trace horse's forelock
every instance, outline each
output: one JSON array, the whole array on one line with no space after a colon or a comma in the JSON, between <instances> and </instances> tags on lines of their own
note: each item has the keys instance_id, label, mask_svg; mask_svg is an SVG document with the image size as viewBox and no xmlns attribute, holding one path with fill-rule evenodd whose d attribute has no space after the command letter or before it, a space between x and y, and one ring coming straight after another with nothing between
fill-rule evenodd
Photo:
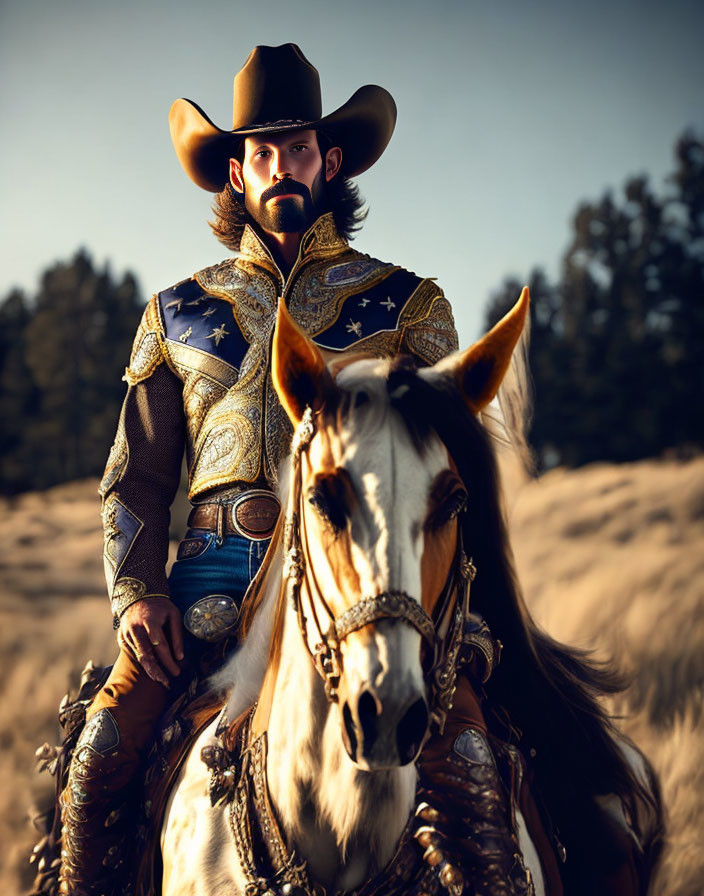
<instances>
[{"instance_id":1,"label":"horse's forelock","mask_svg":"<svg viewBox=\"0 0 704 896\"><path fill-rule=\"evenodd\" d=\"M335 368L336 382L339 388L334 401L323 406L320 422L324 426L339 431L348 424L355 409L363 405L368 407L368 411L354 420L354 434L360 441L385 425L390 409L399 412L415 449L421 454L431 435L433 427L428 425L426 413L418 413L417 400L423 396L423 404L432 404L432 396L436 392L417 376L418 365L411 356L398 356L392 359L381 359L361 356L348 359L346 363L339 362Z\"/></svg>"}]
</instances>

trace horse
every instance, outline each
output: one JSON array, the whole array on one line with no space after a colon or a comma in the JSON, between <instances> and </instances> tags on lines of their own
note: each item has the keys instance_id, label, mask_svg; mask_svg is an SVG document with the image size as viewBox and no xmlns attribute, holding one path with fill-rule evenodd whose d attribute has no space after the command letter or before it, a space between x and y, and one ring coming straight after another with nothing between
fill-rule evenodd
<instances>
[{"instance_id":1,"label":"horse","mask_svg":"<svg viewBox=\"0 0 704 896\"><path fill-rule=\"evenodd\" d=\"M424 369L404 359L351 358L331 365L280 303L273 340L272 377L280 400L294 428L292 450L280 473L281 519L243 613L242 644L215 683L232 691L223 712L197 738L172 789L161 832L164 896L367 893L544 893L552 891L519 806L512 806L513 842L522 882L486 890L445 850L442 829L453 821L417 797L424 749L452 717L456 688L465 675L459 660L470 612L480 614L502 651L490 677L478 683L489 728L520 750L555 848L568 856L559 873L567 893L595 893L633 850L644 887L657 852L662 820L656 785L646 759L616 732L597 698L619 686L611 671L549 638L531 621L516 580L502 510L495 451L487 420L526 324L530 296L525 289L515 307L479 342ZM387 869L399 864L403 843L418 853L414 882L394 884Z\"/></svg>"}]
</instances>

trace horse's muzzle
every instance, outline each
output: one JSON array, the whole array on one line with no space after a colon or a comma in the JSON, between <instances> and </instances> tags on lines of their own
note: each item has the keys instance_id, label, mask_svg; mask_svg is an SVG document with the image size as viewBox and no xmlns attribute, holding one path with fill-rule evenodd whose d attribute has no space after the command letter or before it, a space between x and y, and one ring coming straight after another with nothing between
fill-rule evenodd
<instances>
[{"instance_id":1,"label":"horse's muzzle","mask_svg":"<svg viewBox=\"0 0 704 896\"><path fill-rule=\"evenodd\" d=\"M415 759L425 738L429 721L428 707L423 695L413 694L400 705L388 700L384 703L369 687L364 687L356 698L351 696L342 703L343 741L351 760L365 770L376 770L407 765Z\"/></svg>"}]
</instances>

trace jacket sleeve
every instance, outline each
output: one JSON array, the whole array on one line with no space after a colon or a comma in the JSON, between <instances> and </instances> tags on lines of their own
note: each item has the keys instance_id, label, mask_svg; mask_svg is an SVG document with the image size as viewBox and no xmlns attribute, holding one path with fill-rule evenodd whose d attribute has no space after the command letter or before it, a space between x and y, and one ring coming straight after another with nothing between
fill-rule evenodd
<instances>
[{"instance_id":1,"label":"jacket sleeve","mask_svg":"<svg viewBox=\"0 0 704 896\"><path fill-rule=\"evenodd\" d=\"M166 364L162 346L164 335L156 295L147 306L136 335L129 366L124 377L128 385L115 439L100 487L104 536L104 561L106 578L115 628L119 625L120 616L131 604L143 598L168 595L165 567L168 555L168 536L171 505L179 483L185 440L185 423L181 382Z\"/></svg>"},{"instance_id":2,"label":"jacket sleeve","mask_svg":"<svg viewBox=\"0 0 704 896\"><path fill-rule=\"evenodd\" d=\"M399 352L413 355L425 364L432 365L459 348L458 337L451 307L442 290L431 279L424 279L419 285L404 308L398 325L402 332Z\"/></svg>"}]
</instances>

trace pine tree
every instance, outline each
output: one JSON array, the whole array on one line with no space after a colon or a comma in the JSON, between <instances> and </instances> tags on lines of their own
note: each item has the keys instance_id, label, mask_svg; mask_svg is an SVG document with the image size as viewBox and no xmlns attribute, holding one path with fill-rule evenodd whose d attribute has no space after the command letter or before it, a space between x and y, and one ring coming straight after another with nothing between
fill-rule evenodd
<instances>
[{"instance_id":1,"label":"pine tree","mask_svg":"<svg viewBox=\"0 0 704 896\"><path fill-rule=\"evenodd\" d=\"M538 270L529 278L534 301L531 361L536 397L532 439L543 467L558 463L577 465L600 459L623 461L655 455L668 448L704 444L704 425L699 408L704 391L704 377L701 364L704 346L704 143L688 133L676 144L677 168L664 195L657 196L644 176L629 179L619 200L608 193L595 203L582 203L575 214L573 240L563 260L560 282L552 286ZM493 298L486 313L489 326L515 301L521 285L509 280Z\"/></svg>"},{"instance_id":2,"label":"pine tree","mask_svg":"<svg viewBox=\"0 0 704 896\"><path fill-rule=\"evenodd\" d=\"M114 434L125 387L121 380L142 309L135 279L129 273L117 284L107 268L97 272L88 253L81 249L71 262L52 265L42 276L38 292L29 303L15 294L8 297L0 308L3 318L12 319L13 351L3 351L2 374L2 425L9 425L11 441L3 442L0 486L6 494L30 488L44 488L60 482L100 474ZM22 388L12 398L12 384L21 379Z\"/></svg>"}]
</instances>

